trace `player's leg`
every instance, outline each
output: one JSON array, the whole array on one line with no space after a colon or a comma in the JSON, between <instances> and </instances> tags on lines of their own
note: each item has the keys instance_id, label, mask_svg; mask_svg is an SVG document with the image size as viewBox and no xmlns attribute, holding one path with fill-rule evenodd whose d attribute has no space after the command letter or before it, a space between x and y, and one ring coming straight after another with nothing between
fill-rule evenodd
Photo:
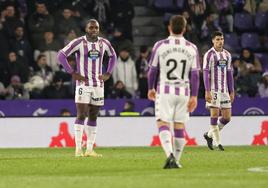
<instances>
[{"instance_id":1,"label":"player's leg","mask_svg":"<svg viewBox=\"0 0 268 188\"><path fill-rule=\"evenodd\" d=\"M85 130L87 137L86 151L85 156L98 157L102 157L102 155L101 154L97 154L93 149L94 144L96 139L97 131L97 115L98 117L100 107L98 106L93 105L89 105L88 121L86 127L85 125Z\"/></svg>"},{"instance_id":2,"label":"player's leg","mask_svg":"<svg viewBox=\"0 0 268 188\"><path fill-rule=\"evenodd\" d=\"M94 88L91 93L91 99L89 107L88 120L86 127L85 125L85 130L87 137L87 149L85 155L85 156L98 157L102 157L102 155L101 154L97 154L93 149L93 145L94 145L96 139L97 129L97 115L98 117L100 107L103 106L104 102L104 89L100 87L98 88Z\"/></svg>"},{"instance_id":3,"label":"player's leg","mask_svg":"<svg viewBox=\"0 0 268 188\"><path fill-rule=\"evenodd\" d=\"M219 130L222 130L224 127L226 125L230 122L231 118L231 109L229 108L224 108L226 109L221 109L221 112L222 116L218 121Z\"/></svg>"},{"instance_id":4,"label":"player's leg","mask_svg":"<svg viewBox=\"0 0 268 188\"><path fill-rule=\"evenodd\" d=\"M174 149L174 155L178 164L178 167L181 167L180 163L180 159L185 145L186 143L184 132L185 128L183 123L176 123L178 122L174 123L174 147L173 145Z\"/></svg>"},{"instance_id":5,"label":"player's leg","mask_svg":"<svg viewBox=\"0 0 268 188\"><path fill-rule=\"evenodd\" d=\"M77 118L76 118L74 127L75 133L75 143L76 147L75 156L83 156L82 147L82 138L84 127L84 122L87 115L88 108L88 104L76 103L77 114Z\"/></svg>"},{"instance_id":6,"label":"player's leg","mask_svg":"<svg viewBox=\"0 0 268 188\"><path fill-rule=\"evenodd\" d=\"M220 138L219 129L217 124L219 113L219 108L213 107L211 107L210 110L210 128L207 134L205 132L204 137L206 139L209 149L213 150L213 139L217 147L220 143Z\"/></svg>"}]
</instances>

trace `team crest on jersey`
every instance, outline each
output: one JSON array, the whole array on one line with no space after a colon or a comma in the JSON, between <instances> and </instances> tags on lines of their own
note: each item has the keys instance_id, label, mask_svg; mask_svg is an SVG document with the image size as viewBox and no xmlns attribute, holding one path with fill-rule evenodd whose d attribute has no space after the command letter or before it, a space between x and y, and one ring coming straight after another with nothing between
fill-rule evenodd
<instances>
[{"instance_id":1,"label":"team crest on jersey","mask_svg":"<svg viewBox=\"0 0 268 188\"><path fill-rule=\"evenodd\" d=\"M94 49L90 50L88 53L88 57L93 60L95 60L100 57L100 52L98 50Z\"/></svg>"},{"instance_id":2,"label":"team crest on jersey","mask_svg":"<svg viewBox=\"0 0 268 188\"><path fill-rule=\"evenodd\" d=\"M223 68L227 66L227 61L223 59L221 60L219 60L218 63L218 67L222 67Z\"/></svg>"}]
</instances>

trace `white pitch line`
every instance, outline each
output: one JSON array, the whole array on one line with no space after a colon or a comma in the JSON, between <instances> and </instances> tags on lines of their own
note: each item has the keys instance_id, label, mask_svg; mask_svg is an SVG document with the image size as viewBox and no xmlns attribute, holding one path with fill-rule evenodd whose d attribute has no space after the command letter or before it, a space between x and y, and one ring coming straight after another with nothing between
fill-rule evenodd
<instances>
[{"instance_id":1,"label":"white pitch line","mask_svg":"<svg viewBox=\"0 0 268 188\"><path fill-rule=\"evenodd\" d=\"M255 167L251 168L248 168L248 171L253 172L268 172L268 167Z\"/></svg>"}]
</instances>

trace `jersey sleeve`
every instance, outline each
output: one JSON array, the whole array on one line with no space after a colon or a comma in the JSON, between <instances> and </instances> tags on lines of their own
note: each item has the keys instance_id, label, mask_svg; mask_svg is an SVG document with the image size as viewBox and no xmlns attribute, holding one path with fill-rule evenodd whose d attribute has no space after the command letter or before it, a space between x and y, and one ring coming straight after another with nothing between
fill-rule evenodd
<instances>
[{"instance_id":1,"label":"jersey sleeve","mask_svg":"<svg viewBox=\"0 0 268 188\"><path fill-rule=\"evenodd\" d=\"M194 51L193 60L191 67L191 70L200 70L200 59L198 50L196 46L193 47Z\"/></svg>"},{"instance_id":2,"label":"jersey sleeve","mask_svg":"<svg viewBox=\"0 0 268 188\"><path fill-rule=\"evenodd\" d=\"M116 55L115 51L112 46L108 40L104 40L104 39L102 40L104 44L104 48L107 53L109 57L108 67L107 69L107 73L109 73L110 73L110 75L113 70L116 63L117 56Z\"/></svg>"},{"instance_id":3,"label":"jersey sleeve","mask_svg":"<svg viewBox=\"0 0 268 188\"><path fill-rule=\"evenodd\" d=\"M151 55L152 54L150 58L149 65L151 67L156 67L154 68L158 67L159 61L158 48L160 47L161 43L162 42L159 42L155 43L155 44L152 50L152 51Z\"/></svg>"},{"instance_id":4,"label":"jersey sleeve","mask_svg":"<svg viewBox=\"0 0 268 188\"><path fill-rule=\"evenodd\" d=\"M64 55L68 57L70 55L79 49L79 45L82 40L82 38L77 38L79 39L75 39L73 40L60 51L64 54Z\"/></svg>"}]
</instances>

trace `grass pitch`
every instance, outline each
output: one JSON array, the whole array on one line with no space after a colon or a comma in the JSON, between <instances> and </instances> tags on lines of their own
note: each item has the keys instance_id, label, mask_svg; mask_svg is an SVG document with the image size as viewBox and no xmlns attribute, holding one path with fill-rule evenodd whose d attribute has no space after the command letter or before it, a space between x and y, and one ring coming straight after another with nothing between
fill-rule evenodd
<instances>
[{"instance_id":1,"label":"grass pitch","mask_svg":"<svg viewBox=\"0 0 268 188\"><path fill-rule=\"evenodd\" d=\"M96 151L103 154L104 158L74 158L74 148L56 149L0 149L0 188L18 188L22 187L29 188L57 188L62 187L66 188L77 187L104 188L108 187L115 188L146 188L150 187L157 188L180 188L200 187L233 188L245 188L249 187L260 188L268 188L268 146L256 147L250 146L244 147L225 147L226 151L222 152L218 151L210 151L205 147L186 147L181 162L184 168L178 169L166 170L162 169L165 159L164 153L160 147L110 148L97 148ZM258 167L261 172L249 172L248 168Z\"/></svg>"}]
</instances>

